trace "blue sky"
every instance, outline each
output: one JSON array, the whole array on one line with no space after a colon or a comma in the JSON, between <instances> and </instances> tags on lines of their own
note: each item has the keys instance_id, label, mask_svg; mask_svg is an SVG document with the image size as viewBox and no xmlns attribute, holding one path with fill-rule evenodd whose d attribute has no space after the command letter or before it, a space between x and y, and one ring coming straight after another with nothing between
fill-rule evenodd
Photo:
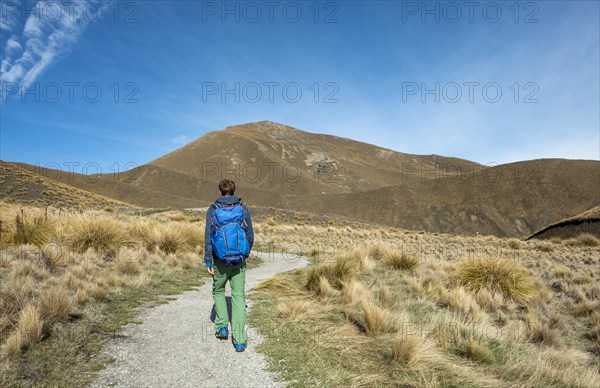
<instances>
[{"instance_id":1,"label":"blue sky","mask_svg":"<svg viewBox=\"0 0 600 388\"><path fill-rule=\"evenodd\" d=\"M600 60L599 1L480 2L471 9L462 2L341 1L335 2L244 2L75 0L3 2L0 17L2 57L0 76L2 94L0 140L0 159L67 168L76 162L75 172L106 172L145 163L211 131L246 122L271 120L309 131L357 139L405 153L450 155L489 164L540 158L600 159Z\"/></svg>"}]
</instances>

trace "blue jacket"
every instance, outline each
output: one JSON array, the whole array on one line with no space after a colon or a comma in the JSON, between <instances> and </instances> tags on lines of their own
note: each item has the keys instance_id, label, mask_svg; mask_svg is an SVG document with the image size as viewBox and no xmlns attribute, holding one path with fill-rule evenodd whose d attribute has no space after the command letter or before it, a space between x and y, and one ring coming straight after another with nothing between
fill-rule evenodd
<instances>
[{"instance_id":1,"label":"blue jacket","mask_svg":"<svg viewBox=\"0 0 600 388\"><path fill-rule=\"evenodd\" d=\"M214 257L211 239L211 220L213 217L216 207L215 203L209 207L206 216L205 239L205 247L204 260L207 267L212 267ZM252 249L254 238L253 228L251 218L248 210L246 206L242 204L243 213L246 226L244 229L251 249ZM241 199L236 196L221 196L214 202L222 206L233 205L240 203Z\"/></svg>"}]
</instances>

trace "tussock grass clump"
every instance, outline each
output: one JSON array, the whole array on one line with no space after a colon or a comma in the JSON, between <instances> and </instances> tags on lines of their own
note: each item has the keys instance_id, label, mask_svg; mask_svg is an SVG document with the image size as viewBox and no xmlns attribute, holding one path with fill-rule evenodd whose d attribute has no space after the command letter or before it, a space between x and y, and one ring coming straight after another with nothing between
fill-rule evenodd
<instances>
[{"instance_id":1,"label":"tussock grass clump","mask_svg":"<svg viewBox=\"0 0 600 388\"><path fill-rule=\"evenodd\" d=\"M398 333L392 341L391 350L391 357L392 361L404 364L412 365L416 364L423 359L426 352L423 341L419 338L413 335Z\"/></svg>"},{"instance_id":2,"label":"tussock grass clump","mask_svg":"<svg viewBox=\"0 0 600 388\"><path fill-rule=\"evenodd\" d=\"M126 238L123 225L116 220L105 215L84 214L66 216L63 222L62 236L68 247L77 252L82 253L86 251L90 248L98 252L118 249L122 245L126 242Z\"/></svg>"},{"instance_id":3,"label":"tussock grass clump","mask_svg":"<svg viewBox=\"0 0 600 388\"><path fill-rule=\"evenodd\" d=\"M61 248L58 244L45 244L41 250L42 258L46 267L49 271L53 271L63 267L67 264L68 260L68 256Z\"/></svg>"},{"instance_id":4,"label":"tussock grass clump","mask_svg":"<svg viewBox=\"0 0 600 388\"><path fill-rule=\"evenodd\" d=\"M541 344L547 346L561 347L563 343L560 334L556 328L550 326L551 322L542 323L537 312L533 311L529 311L526 317L529 339L532 342Z\"/></svg>"},{"instance_id":5,"label":"tussock grass clump","mask_svg":"<svg viewBox=\"0 0 600 388\"><path fill-rule=\"evenodd\" d=\"M166 254L171 254L191 250L203 244L204 235L202 229L193 225L185 224L181 224L174 222L163 224L156 221L141 220L134 223L129 227L132 235L140 239L148 251L153 251L157 249Z\"/></svg>"},{"instance_id":6,"label":"tussock grass clump","mask_svg":"<svg viewBox=\"0 0 600 388\"><path fill-rule=\"evenodd\" d=\"M341 292L342 300L346 303L350 305L357 305L361 303L368 295L362 283L359 281L352 279L343 283Z\"/></svg>"},{"instance_id":7,"label":"tussock grass clump","mask_svg":"<svg viewBox=\"0 0 600 388\"><path fill-rule=\"evenodd\" d=\"M304 270L295 270L286 275L280 274L265 280L258 284L254 289L254 291L257 291L275 294L280 296L283 295L297 294L299 292L298 288L298 284L295 278L300 276L304 274Z\"/></svg>"},{"instance_id":8,"label":"tussock grass clump","mask_svg":"<svg viewBox=\"0 0 600 388\"><path fill-rule=\"evenodd\" d=\"M7 339L4 344L3 348L3 352L10 357L17 357L21 355L24 347L23 339L20 332L17 330L12 333Z\"/></svg>"},{"instance_id":9,"label":"tussock grass clump","mask_svg":"<svg viewBox=\"0 0 600 388\"><path fill-rule=\"evenodd\" d=\"M397 250L397 248L385 244L376 243L368 245L367 250L368 256L374 260L378 261L391 268L402 270L410 270L415 268L419 264L419 260L417 256L413 255Z\"/></svg>"},{"instance_id":10,"label":"tussock grass clump","mask_svg":"<svg viewBox=\"0 0 600 388\"><path fill-rule=\"evenodd\" d=\"M537 250L541 252L553 252L555 248L553 244L548 242L540 242L542 241L538 242L533 245L533 249Z\"/></svg>"},{"instance_id":11,"label":"tussock grass clump","mask_svg":"<svg viewBox=\"0 0 600 388\"><path fill-rule=\"evenodd\" d=\"M409 254L402 252L391 251L387 252L383 260L384 264L392 268L402 270L411 270L415 268L419 264L419 260L417 256Z\"/></svg>"},{"instance_id":12,"label":"tussock grass clump","mask_svg":"<svg viewBox=\"0 0 600 388\"><path fill-rule=\"evenodd\" d=\"M485 256L475 258L465 259L461 260L457 265L455 272L458 284L463 287L469 292L476 293L482 289L486 289L492 292L500 292L504 297L521 302L526 300L533 294L535 287L533 281L527 273L525 268L516 262L503 259L490 258Z\"/></svg>"},{"instance_id":13,"label":"tussock grass clump","mask_svg":"<svg viewBox=\"0 0 600 388\"><path fill-rule=\"evenodd\" d=\"M277 306L278 315L286 321L291 321L302 320L308 316L311 308L311 303L307 301L297 300L293 301L281 303Z\"/></svg>"},{"instance_id":14,"label":"tussock grass clump","mask_svg":"<svg viewBox=\"0 0 600 388\"><path fill-rule=\"evenodd\" d=\"M324 297L331 297L336 295L340 292L333 288L329 282L326 277L321 277L319 283L318 294Z\"/></svg>"},{"instance_id":15,"label":"tussock grass clump","mask_svg":"<svg viewBox=\"0 0 600 388\"><path fill-rule=\"evenodd\" d=\"M569 239L563 241L563 244L567 246L575 246L592 247L596 247L600 246L600 239L592 234L586 233L573 238Z\"/></svg>"},{"instance_id":16,"label":"tussock grass clump","mask_svg":"<svg viewBox=\"0 0 600 388\"><path fill-rule=\"evenodd\" d=\"M522 242L519 239L515 238L511 238L506 241L507 245L511 248L517 250L522 248L523 246Z\"/></svg>"},{"instance_id":17,"label":"tussock grass clump","mask_svg":"<svg viewBox=\"0 0 600 388\"><path fill-rule=\"evenodd\" d=\"M17 245L29 244L37 246L41 246L50 240L50 239L54 233L54 229L53 224L41 217L28 218L17 215L14 229L9 237L9 241Z\"/></svg>"},{"instance_id":18,"label":"tussock grass clump","mask_svg":"<svg viewBox=\"0 0 600 388\"><path fill-rule=\"evenodd\" d=\"M475 362L490 363L494 362L494 356L492 351L486 346L474 338L471 338L462 342L463 351L461 355L465 356Z\"/></svg>"},{"instance_id":19,"label":"tussock grass clump","mask_svg":"<svg viewBox=\"0 0 600 388\"><path fill-rule=\"evenodd\" d=\"M393 295L392 294L389 288L383 284L381 284L379 288L379 292L378 295L380 304L385 307L391 307L394 303Z\"/></svg>"},{"instance_id":20,"label":"tussock grass clump","mask_svg":"<svg viewBox=\"0 0 600 388\"><path fill-rule=\"evenodd\" d=\"M381 261L384 259L386 252L389 248L380 243L372 243L368 245L367 249L369 256L373 259L377 261Z\"/></svg>"},{"instance_id":21,"label":"tussock grass clump","mask_svg":"<svg viewBox=\"0 0 600 388\"><path fill-rule=\"evenodd\" d=\"M354 273L351 263L347 260L338 260L334 263L323 264L311 267L308 270L307 277L306 288L314 292L318 292L322 277L328 280L329 283L335 288L339 289L344 281L353 277Z\"/></svg>"},{"instance_id":22,"label":"tussock grass clump","mask_svg":"<svg viewBox=\"0 0 600 388\"><path fill-rule=\"evenodd\" d=\"M17 330L21 336L22 346L25 347L40 342L43 336L43 322L38 309L34 305L28 304L20 313Z\"/></svg>"},{"instance_id":23,"label":"tussock grass clump","mask_svg":"<svg viewBox=\"0 0 600 388\"><path fill-rule=\"evenodd\" d=\"M362 301L362 308L364 316L364 326L365 330L368 335L375 336L379 334L385 330L389 325L390 319L390 315L388 311L382 308L375 303L371 299L366 299Z\"/></svg>"},{"instance_id":24,"label":"tussock grass clump","mask_svg":"<svg viewBox=\"0 0 600 388\"><path fill-rule=\"evenodd\" d=\"M125 274L136 274L140 272L140 262L139 253L140 252L128 249L120 251L114 263L116 268L120 273Z\"/></svg>"},{"instance_id":25,"label":"tussock grass clump","mask_svg":"<svg viewBox=\"0 0 600 388\"><path fill-rule=\"evenodd\" d=\"M68 295L64 289L60 288L51 288L43 292L40 299L41 307L41 311L44 318L53 323L68 321L70 309L70 300Z\"/></svg>"},{"instance_id":26,"label":"tussock grass clump","mask_svg":"<svg viewBox=\"0 0 600 388\"><path fill-rule=\"evenodd\" d=\"M97 283L91 285L87 291L92 297L99 301L104 301L108 299L108 289L105 283L101 282L97 282Z\"/></svg>"},{"instance_id":27,"label":"tussock grass clump","mask_svg":"<svg viewBox=\"0 0 600 388\"><path fill-rule=\"evenodd\" d=\"M26 299L18 290L10 289L0 290L0 311L2 312L0 322L0 336L4 337L4 336L17 322L20 312L26 303Z\"/></svg>"},{"instance_id":28,"label":"tussock grass clump","mask_svg":"<svg viewBox=\"0 0 600 388\"><path fill-rule=\"evenodd\" d=\"M504 302L502 294L496 292L492 293L487 289L485 288L478 291L475 295L475 299L478 304L488 313L492 313L497 311L503 306Z\"/></svg>"}]
</instances>

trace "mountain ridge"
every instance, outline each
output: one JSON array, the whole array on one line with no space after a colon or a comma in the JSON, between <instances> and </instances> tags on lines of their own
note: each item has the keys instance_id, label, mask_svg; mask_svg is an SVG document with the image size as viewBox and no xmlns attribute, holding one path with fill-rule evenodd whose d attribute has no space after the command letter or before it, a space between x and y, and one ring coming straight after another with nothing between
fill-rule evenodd
<instances>
[{"instance_id":1,"label":"mountain ridge","mask_svg":"<svg viewBox=\"0 0 600 388\"><path fill-rule=\"evenodd\" d=\"M217 182L224 177L234 179L238 187L237 192L248 204L304 212L328 214L397 227L455 234L489 234L525 237L545 226L569 216L575 215L600 203L600 162L587 160L541 159L509 163L490 167L463 159L434 155L412 155L349 139L323 134L315 134L268 121L260 121L213 131L173 151L129 171L117 174L99 174L93 183L87 176L70 173L68 183L64 173L57 173L58 180L95 193L122 200L138 206L185 208L208 206L217 195ZM56 170L36 168L44 175L56 174ZM23 168L35 172L35 166L22 164Z\"/></svg>"}]
</instances>

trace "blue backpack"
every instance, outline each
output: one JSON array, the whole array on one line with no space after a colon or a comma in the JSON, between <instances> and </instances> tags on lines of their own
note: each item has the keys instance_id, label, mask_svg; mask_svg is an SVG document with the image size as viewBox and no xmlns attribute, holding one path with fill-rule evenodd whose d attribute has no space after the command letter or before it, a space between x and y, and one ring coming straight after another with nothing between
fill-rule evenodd
<instances>
[{"instance_id":1,"label":"blue backpack","mask_svg":"<svg viewBox=\"0 0 600 388\"><path fill-rule=\"evenodd\" d=\"M244 229L246 225L245 223L242 205L238 204L231 206L221 207L215 204L216 208L213 216L211 220L211 241L214 253L218 259L223 261L229 266L237 265L247 258L250 252L250 246Z\"/></svg>"}]
</instances>

